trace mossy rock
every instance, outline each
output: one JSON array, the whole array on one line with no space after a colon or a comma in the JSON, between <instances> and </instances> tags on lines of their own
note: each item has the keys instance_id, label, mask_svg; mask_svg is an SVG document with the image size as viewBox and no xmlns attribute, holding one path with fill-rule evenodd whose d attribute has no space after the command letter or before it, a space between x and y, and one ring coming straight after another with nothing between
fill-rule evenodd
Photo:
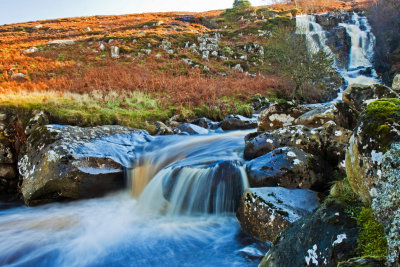
<instances>
[{"instance_id":1,"label":"mossy rock","mask_svg":"<svg viewBox=\"0 0 400 267\"><path fill-rule=\"evenodd\" d=\"M400 141L400 124L400 98L393 98L391 99L383 99L377 100L369 104L366 109L362 114L351 138L349 146L346 153L346 171L351 185L356 193L360 195L364 202L370 203L376 194L375 186L382 175L381 167L383 154L389 149L392 143Z\"/></svg>"}]
</instances>

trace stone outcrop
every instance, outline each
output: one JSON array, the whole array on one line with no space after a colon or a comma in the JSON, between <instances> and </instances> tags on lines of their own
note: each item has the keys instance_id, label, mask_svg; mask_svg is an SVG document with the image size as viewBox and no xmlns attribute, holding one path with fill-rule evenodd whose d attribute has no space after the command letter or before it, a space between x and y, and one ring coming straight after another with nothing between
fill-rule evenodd
<instances>
[{"instance_id":1,"label":"stone outcrop","mask_svg":"<svg viewBox=\"0 0 400 267\"><path fill-rule=\"evenodd\" d=\"M267 131L276 129L292 125L297 118L301 115L311 110L311 106L300 105L290 102L286 102L282 103L277 103L273 104L263 111L260 114L258 118L258 131Z\"/></svg>"},{"instance_id":2,"label":"stone outcrop","mask_svg":"<svg viewBox=\"0 0 400 267\"><path fill-rule=\"evenodd\" d=\"M280 233L295 221L311 211L319 205L319 200L316 192L300 189L287 189L280 187L267 187L263 188L250 188L246 190L243 196L238 210L236 216L243 229L251 235L263 241L273 241L278 237Z\"/></svg>"},{"instance_id":3,"label":"stone outcrop","mask_svg":"<svg viewBox=\"0 0 400 267\"><path fill-rule=\"evenodd\" d=\"M257 128L257 120L252 118L247 118L243 116L239 115L228 115L220 124L221 128L224 130L235 130L248 129Z\"/></svg>"},{"instance_id":4,"label":"stone outcrop","mask_svg":"<svg viewBox=\"0 0 400 267\"><path fill-rule=\"evenodd\" d=\"M343 101L359 114L363 111L368 104L375 100L382 98L393 98L399 96L393 90L388 87L379 84L373 85L366 85L352 84L344 91L342 95Z\"/></svg>"},{"instance_id":5,"label":"stone outcrop","mask_svg":"<svg viewBox=\"0 0 400 267\"><path fill-rule=\"evenodd\" d=\"M135 148L151 140L147 132L119 126L105 126L89 128L84 128L68 126L46 125L37 125L29 136L23 150L22 156L19 160L19 170L22 180L21 192L24 202L28 205L34 205L66 199L79 199L100 196L111 191L123 188L125 183L124 179L123 168L130 166L135 159Z\"/></svg>"},{"instance_id":6,"label":"stone outcrop","mask_svg":"<svg viewBox=\"0 0 400 267\"><path fill-rule=\"evenodd\" d=\"M338 263L351 258L355 256L355 249L357 246L357 240L358 232L356 220L351 215L346 212L346 205L334 199L328 199L318 210L311 215L305 216L295 222L283 232L266 255L260 264L261 267L271 266L329 266L336 267Z\"/></svg>"},{"instance_id":7,"label":"stone outcrop","mask_svg":"<svg viewBox=\"0 0 400 267\"><path fill-rule=\"evenodd\" d=\"M287 188L319 188L327 184L327 180L332 172L327 164L318 159L314 156L295 147L280 147L260 157L254 159L247 163L246 167L249 183L251 187L280 186Z\"/></svg>"}]
</instances>

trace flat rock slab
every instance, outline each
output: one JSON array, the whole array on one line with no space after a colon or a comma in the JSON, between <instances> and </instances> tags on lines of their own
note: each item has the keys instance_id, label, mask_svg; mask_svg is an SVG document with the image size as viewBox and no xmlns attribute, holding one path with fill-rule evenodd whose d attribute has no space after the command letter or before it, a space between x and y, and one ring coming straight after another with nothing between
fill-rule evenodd
<instances>
[{"instance_id":1,"label":"flat rock slab","mask_svg":"<svg viewBox=\"0 0 400 267\"><path fill-rule=\"evenodd\" d=\"M264 187L262 188L250 188L246 190L242 198L239 209L236 214L239 222L244 230L254 237L264 241L273 241L278 237L280 233L294 222L315 209L319 204L319 199L316 192L304 189L288 189L281 187Z\"/></svg>"}]
</instances>

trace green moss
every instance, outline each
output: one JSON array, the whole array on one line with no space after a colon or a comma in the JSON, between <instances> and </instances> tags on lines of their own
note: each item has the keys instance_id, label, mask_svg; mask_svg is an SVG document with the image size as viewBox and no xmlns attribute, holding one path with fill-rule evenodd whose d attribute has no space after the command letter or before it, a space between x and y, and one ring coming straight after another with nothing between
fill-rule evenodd
<instances>
[{"instance_id":1,"label":"green moss","mask_svg":"<svg viewBox=\"0 0 400 267\"><path fill-rule=\"evenodd\" d=\"M360 213L356 218L359 229L358 244L358 250L361 256L386 257L387 255L387 241L384 234L384 230L383 226L378 223L375 219L371 208L363 207Z\"/></svg>"},{"instance_id":2,"label":"green moss","mask_svg":"<svg viewBox=\"0 0 400 267\"><path fill-rule=\"evenodd\" d=\"M368 105L364 114L362 120L366 122L363 131L363 139L368 141L371 137L376 140L373 149L380 151L384 153L389 149L392 143L398 139L397 133L391 131L392 127L390 126L400 121L400 98L392 98L390 99L380 99L373 102Z\"/></svg>"}]
</instances>

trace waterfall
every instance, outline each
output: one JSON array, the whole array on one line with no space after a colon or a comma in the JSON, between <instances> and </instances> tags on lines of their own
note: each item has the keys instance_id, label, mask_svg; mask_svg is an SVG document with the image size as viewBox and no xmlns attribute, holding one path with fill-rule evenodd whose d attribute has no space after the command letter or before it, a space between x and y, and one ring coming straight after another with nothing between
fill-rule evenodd
<instances>
[{"instance_id":1,"label":"waterfall","mask_svg":"<svg viewBox=\"0 0 400 267\"><path fill-rule=\"evenodd\" d=\"M159 137L150 147L144 149L142 156L131 172L129 179L132 193L138 200L141 211L146 213L179 214L191 215L195 214L214 213L218 214L235 211L239 204L240 199L244 191L249 186L241 155L244 144L244 135L250 131L242 131L224 134L205 136L194 136L190 137L182 136ZM154 150L155 147L162 148Z\"/></svg>"},{"instance_id":2,"label":"waterfall","mask_svg":"<svg viewBox=\"0 0 400 267\"><path fill-rule=\"evenodd\" d=\"M379 80L376 72L373 67L373 62L375 43L375 38L371 30L371 28L366 17L361 16L354 12L349 20L339 23L337 27L341 27L345 29L346 33L350 38L351 42L350 52L347 56L348 60L348 64L340 64L340 58L327 43L327 35L330 29L324 30L322 26L316 22L316 17L320 15L302 15L296 17L296 33L304 35L306 37L309 53L316 53L322 50L329 56L334 57L334 66L344 79L346 84L344 85L357 84L362 84L367 85L379 83ZM341 94L339 94L338 99L341 99ZM339 67L340 65L344 65L346 67Z\"/></svg>"}]
</instances>

